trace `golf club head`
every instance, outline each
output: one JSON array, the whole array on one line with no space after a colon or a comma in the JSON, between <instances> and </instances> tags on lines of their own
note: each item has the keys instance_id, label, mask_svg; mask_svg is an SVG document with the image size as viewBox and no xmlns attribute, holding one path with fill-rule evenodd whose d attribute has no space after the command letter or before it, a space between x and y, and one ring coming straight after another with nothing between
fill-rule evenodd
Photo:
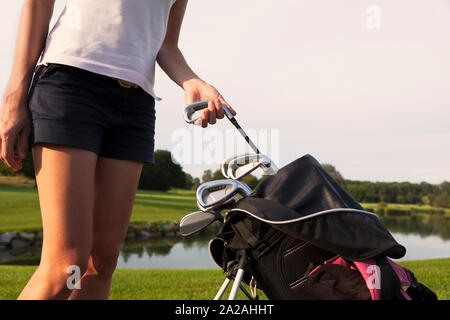
<instances>
[{"instance_id":1,"label":"golf club head","mask_svg":"<svg viewBox=\"0 0 450 320\"><path fill-rule=\"evenodd\" d=\"M184 111L184 119L187 123L192 124L197 124L196 122L202 117L203 113L204 110L208 108L208 104L210 100L205 100L199 102L193 103L187 106ZM223 107L224 113L228 119L232 119L234 117L232 114L224 104L222 104L222 109Z\"/></svg>"},{"instance_id":2,"label":"golf club head","mask_svg":"<svg viewBox=\"0 0 450 320\"><path fill-rule=\"evenodd\" d=\"M184 111L184 119L187 123L192 124L193 124L202 117L204 109L208 108L208 104L209 100L204 100L206 101L202 101L191 104L186 107Z\"/></svg>"},{"instance_id":3,"label":"golf club head","mask_svg":"<svg viewBox=\"0 0 450 320\"><path fill-rule=\"evenodd\" d=\"M182 236L188 236L198 232L205 228L209 225L215 221L223 221L223 216L219 212L212 210L208 211L197 211L184 216L180 222L179 227L179 231Z\"/></svg>"},{"instance_id":4,"label":"golf club head","mask_svg":"<svg viewBox=\"0 0 450 320\"><path fill-rule=\"evenodd\" d=\"M226 178L230 178L228 172L228 166L230 162L231 161L237 157L235 156L231 156L233 157L226 158L226 159L222 161L221 165L221 169L222 175Z\"/></svg>"},{"instance_id":5,"label":"golf club head","mask_svg":"<svg viewBox=\"0 0 450 320\"><path fill-rule=\"evenodd\" d=\"M230 209L234 208L239 199L235 196L233 196L233 197L227 200L227 201L220 205L214 206L209 208L205 208L201 206L199 202L197 200L197 204L200 210L204 211L208 211L213 210L219 212L223 210Z\"/></svg>"},{"instance_id":6,"label":"golf club head","mask_svg":"<svg viewBox=\"0 0 450 320\"><path fill-rule=\"evenodd\" d=\"M277 174L278 168L273 162L270 158L265 155L261 154L247 154L240 155L226 160L228 160L226 169L228 178L235 180L241 179L242 178L259 168L261 168L265 176L266 175L272 175ZM224 168L221 169L225 170Z\"/></svg>"},{"instance_id":7,"label":"golf club head","mask_svg":"<svg viewBox=\"0 0 450 320\"><path fill-rule=\"evenodd\" d=\"M239 194L244 197L249 195L252 191L246 184L240 181L225 179L221 179L204 183L198 187L197 192L197 201L199 206L207 210L209 209L213 209L223 204L233 197L237 194Z\"/></svg>"}]
</instances>

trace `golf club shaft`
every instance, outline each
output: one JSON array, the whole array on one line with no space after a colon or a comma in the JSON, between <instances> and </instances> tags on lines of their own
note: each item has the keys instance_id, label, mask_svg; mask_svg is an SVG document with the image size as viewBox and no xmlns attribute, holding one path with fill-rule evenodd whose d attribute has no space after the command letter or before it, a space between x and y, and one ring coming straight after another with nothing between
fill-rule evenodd
<instances>
[{"instance_id":1,"label":"golf club shaft","mask_svg":"<svg viewBox=\"0 0 450 320\"><path fill-rule=\"evenodd\" d=\"M256 154L260 154L260 151L241 127L238 123L234 116L231 113L227 107L226 107L223 103L222 106L226 116L230 121L236 128L244 138L246 141Z\"/></svg>"}]
</instances>

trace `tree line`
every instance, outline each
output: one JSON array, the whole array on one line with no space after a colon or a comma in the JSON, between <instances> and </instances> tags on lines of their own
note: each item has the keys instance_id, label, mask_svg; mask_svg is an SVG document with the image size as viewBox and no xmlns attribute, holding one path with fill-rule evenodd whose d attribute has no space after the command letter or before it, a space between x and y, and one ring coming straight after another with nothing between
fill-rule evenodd
<instances>
[{"instance_id":1,"label":"tree line","mask_svg":"<svg viewBox=\"0 0 450 320\"><path fill-rule=\"evenodd\" d=\"M325 170L355 198L358 202L375 203L423 204L439 207L450 207L450 182L446 181L439 184L432 184L425 182L418 183L402 182L381 182L359 181L345 179L336 169L333 165L327 164L322 164ZM204 171L201 179L184 172L181 166L172 162L171 152L164 150L157 150L155 153L155 164L144 164L142 170L138 188L141 189L166 191L172 188L195 190L200 184L205 182L224 178L220 170L213 171L208 169ZM23 161L23 169L18 172L14 172L0 160L0 175L24 175L34 180L35 176L31 153L28 153L27 157ZM241 180L253 189L264 177L259 179L253 175L248 175Z\"/></svg>"}]
</instances>

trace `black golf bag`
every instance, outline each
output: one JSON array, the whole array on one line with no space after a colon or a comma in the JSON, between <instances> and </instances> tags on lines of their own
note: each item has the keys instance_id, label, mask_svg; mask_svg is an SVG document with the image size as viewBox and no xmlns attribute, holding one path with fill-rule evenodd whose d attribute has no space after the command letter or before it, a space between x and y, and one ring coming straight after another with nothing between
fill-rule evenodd
<instances>
[{"instance_id":1,"label":"black golf bag","mask_svg":"<svg viewBox=\"0 0 450 320\"><path fill-rule=\"evenodd\" d=\"M306 155L284 167L275 175L265 179L257 186L249 197L241 199L233 209L227 213L224 224L215 238L210 241L209 248L212 259L228 274L241 261L245 261L245 273L242 281L248 284L254 279L258 288L262 289L269 299L437 299L435 294L423 285L417 282L412 272L394 263L390 258L401 258L406 252L405 248L396 241L375 214L365 210L334 180L312 156ZM402 290L405 285L409 287L406 291Z\"/></svg>"}]
</instances>

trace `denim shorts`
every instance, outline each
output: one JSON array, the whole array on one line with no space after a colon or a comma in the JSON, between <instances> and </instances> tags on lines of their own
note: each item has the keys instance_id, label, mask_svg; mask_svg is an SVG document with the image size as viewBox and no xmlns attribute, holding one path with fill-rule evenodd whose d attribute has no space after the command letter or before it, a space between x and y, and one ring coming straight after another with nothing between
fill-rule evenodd
<instances>
[{"instance_id":1,"label":"denim shorts","mask_svg":"<svg viewBox=\"0 0 450 320\"><path fill-rule=\"evenodd\" d=\"M68 65L49 63L51 64L39 66L35 73L28 95L28 107L32 124L31 133L29 139L29 152L35 143L49 143L81 148L94 152L100 156L125 160L130 160L148 163L154 163L155 99L141 88L128 87L120 84L118 80Z\"/></svg>"}]
</instances>

